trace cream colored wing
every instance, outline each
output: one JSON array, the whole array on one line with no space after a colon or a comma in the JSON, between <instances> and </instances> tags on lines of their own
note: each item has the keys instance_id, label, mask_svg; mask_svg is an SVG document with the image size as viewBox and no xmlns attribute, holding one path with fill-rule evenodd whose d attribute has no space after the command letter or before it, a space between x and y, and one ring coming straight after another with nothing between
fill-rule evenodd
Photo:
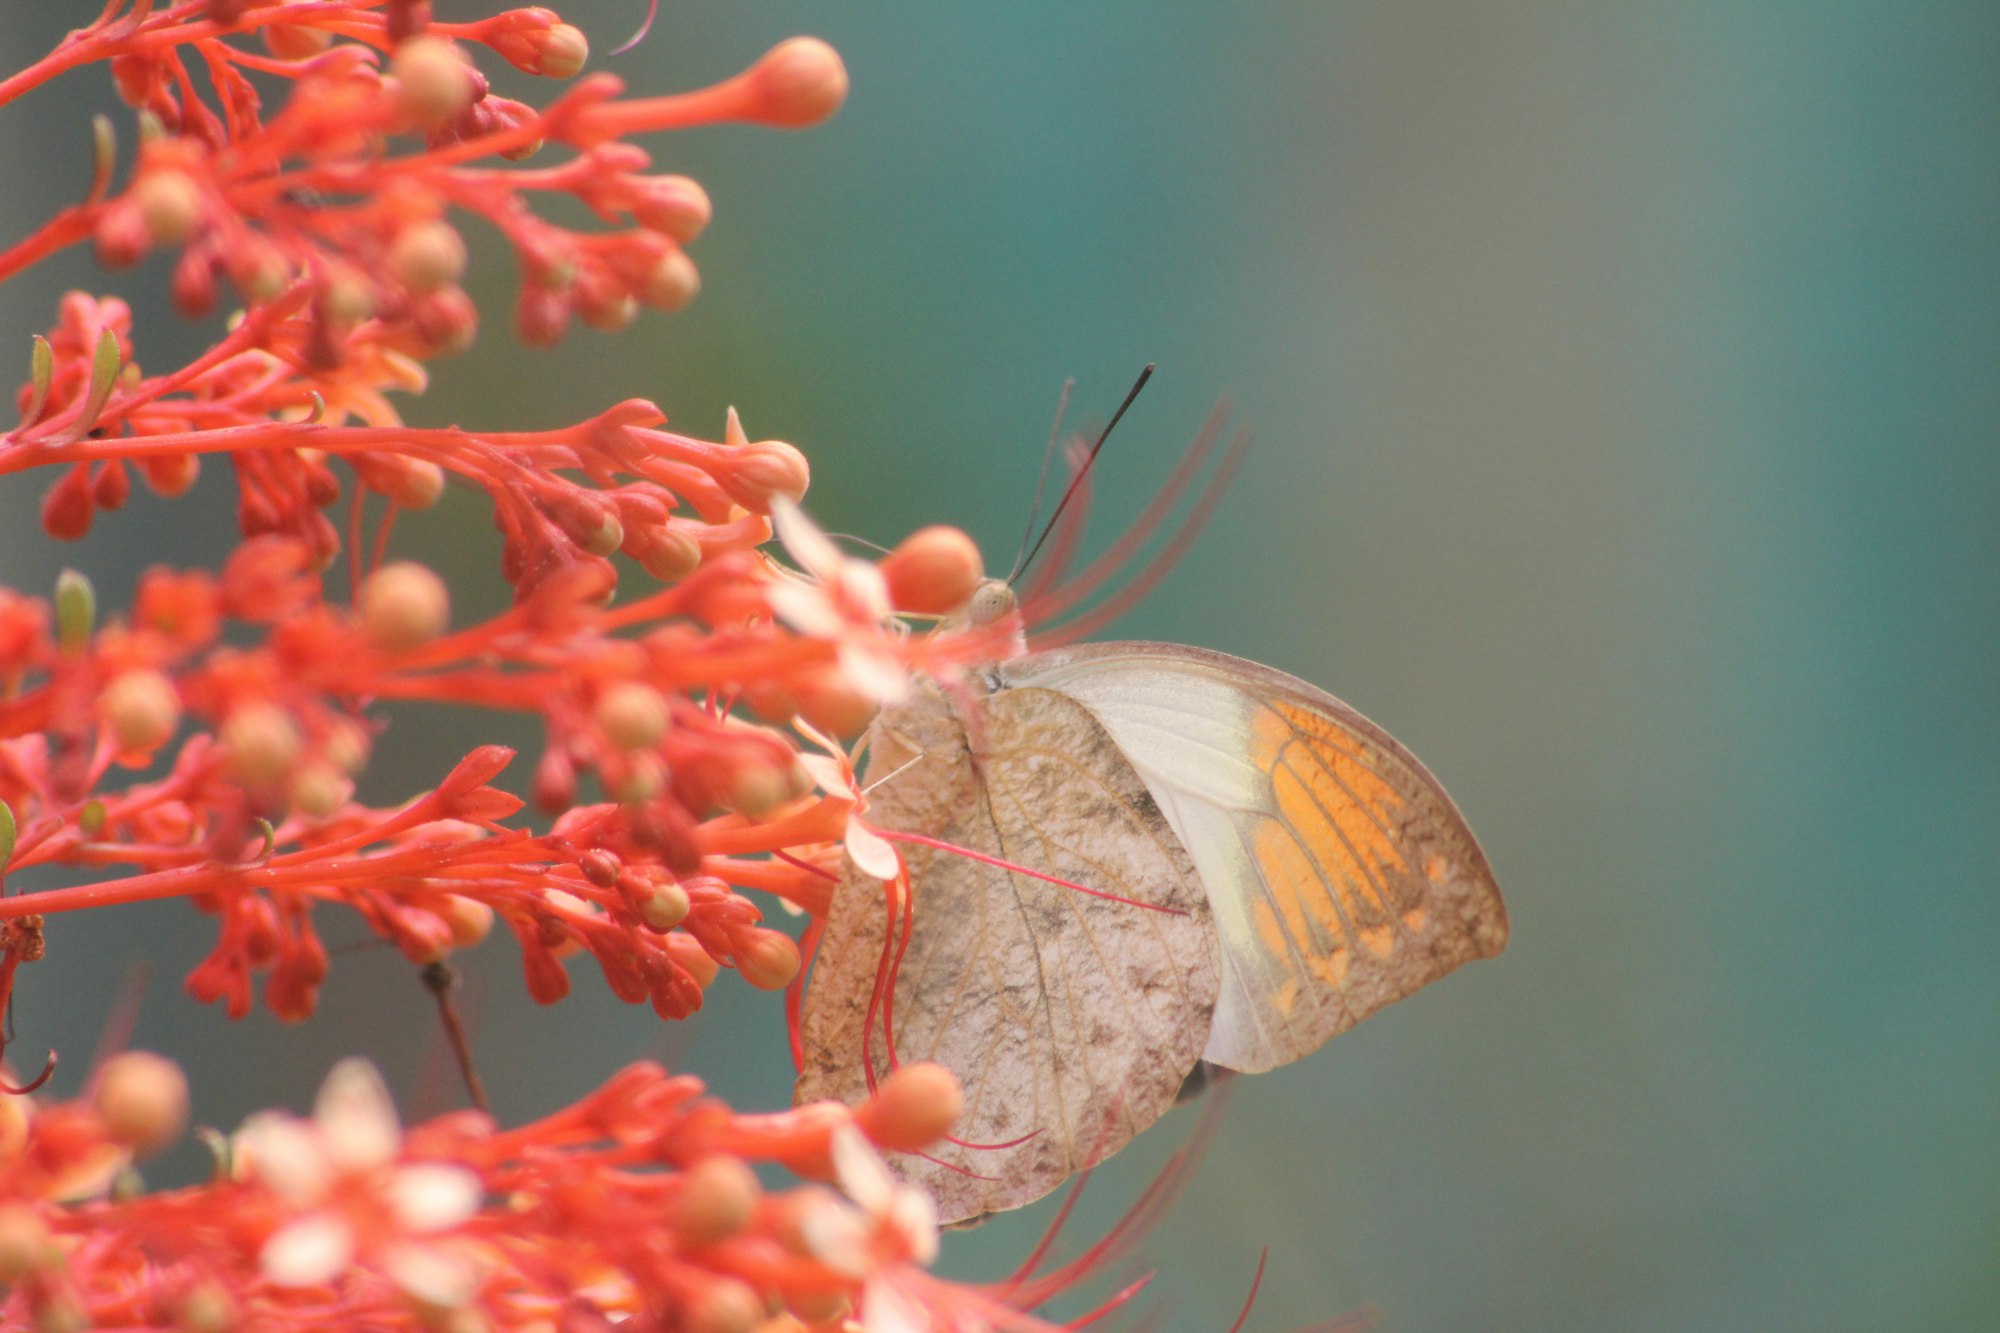
<instances>
[{"instance_id":1,"label":"cream colored wing","mask_svg":"<svg viewBox=\"0 0 2000 1333\"><path fill-rule=\"evenodd\" d=\"M893 1160L898 1172L934 1193L943 1221L964 1221L1029 1202L1114 1151L1170 1108L1208 1038L1218 983L1217 944L1195 868L1142 782L1089 712L1059 694L1029 688L970 699L979 716L973 743L955 707L936 686L923 686L909 703L885 712L871 735L868 777L891 775L870 793L869 823L920 834L1181 915L1112 901L926 846L902 846L914 887L912 931L895 979L892 1012L896 1056L903 1062L932 1059L954 1070L963 1083L967 1109L954 1135L975 1147L941 1144L934 1162L913 1154ZM804 1002L801 1026L805 1057L796 1097L857 1102L865 1093L863 1042L887 925L883 887L850 867L836 893ZM882 1013L876 1012L867 1057L878 1077L888 1068Z\"/></svg>"},{"instance_id":2,"label":"cream colored wing","mask_svg":"<svg viewBox=\"0 0 2000 1333\"><path fill-rule=\"evenodd\" d=\"M1002 684L1058 690L1092 710L1145 781L1200 872L1222 944L1222 985L1205 1060L1253 1073L1297 1059L1373 1012L1472 960L1500 953L1508 936L1505 910L1485 856L1452 801L1413 755L1373 724L1328 694L1271 668L1205 650L1167 644L1111 643L1028 655L1001 666Z\"/></svg>"}]
</instances>

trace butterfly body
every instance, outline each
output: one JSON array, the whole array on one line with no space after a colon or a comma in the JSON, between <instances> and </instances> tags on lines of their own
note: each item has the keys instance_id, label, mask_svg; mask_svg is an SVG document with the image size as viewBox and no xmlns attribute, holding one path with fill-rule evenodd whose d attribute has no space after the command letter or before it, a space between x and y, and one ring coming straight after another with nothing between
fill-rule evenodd
<instances>
[{"instance_id":1,"label":"butterfly body","mask_svg":"<svg viewBox=\"0 0 2000 1333\"><path fill-rule=\"evenodd\" d=\"M962 1221L1029 1202L1115 1150L1171 1107L1199 1064L1252 1073L1296 1059L1380 1007L1506 942L1506 917L1483 854L1446 794L1407 751L1340 701L1282 673L1222 654L1168 644L1112 643L1013 656L950 686L921 680L907 702L885 709L869 733L869 823L978 854L905 844L911 891L906 945L880 882L849 866L835 895L803 1011L800 1099L857 1100L894 1058L939 1061L960 1076L967 1102L952 1145L895 1164L936 1196L943 1221Z\"/></svg>"}]
</instances>

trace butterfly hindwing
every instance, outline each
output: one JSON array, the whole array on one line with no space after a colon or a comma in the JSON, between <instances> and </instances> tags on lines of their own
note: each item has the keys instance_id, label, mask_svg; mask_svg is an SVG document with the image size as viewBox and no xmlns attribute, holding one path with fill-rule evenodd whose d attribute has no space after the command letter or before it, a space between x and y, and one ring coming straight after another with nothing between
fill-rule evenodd
<instances>
[{"instance_id":1,"label":"butterfly hindwing","mask_svg":"<svg viewBox=\"0 0 2000 1333\"><path fill-rule=\"evenodd\" d=\"M922 845L902 846L915 890L909 942L897 969L892 1007L895 1052L901 1061L934 1060L954 1070L964 1086L967 1108L954 1137L976 1147L941 1144L930 1160L910 1155L894 1162L900 1173L932 1190L944 1221L963 1221L1028 1202L1114 1151L1169 1108L1204 1048L1216 1000L1219 962L1215 933L1195 867L1143 781L1088 710L1058 692L1040 689L972 690L959 697L923 682L909 702L885 711L872 732L866 779L884 779L871 792L867 821L880 828L913 832L1175 914L1114 901ZM801 1016L805 1058L797 1096L857 1101L865 1092L863 1041L888 924L883 885L849 866L835 896ZM867 1056L879 1077L888 1067L879 1006ZM979 714L969 729L962 708Z\"/></svg>"}]
</instances>

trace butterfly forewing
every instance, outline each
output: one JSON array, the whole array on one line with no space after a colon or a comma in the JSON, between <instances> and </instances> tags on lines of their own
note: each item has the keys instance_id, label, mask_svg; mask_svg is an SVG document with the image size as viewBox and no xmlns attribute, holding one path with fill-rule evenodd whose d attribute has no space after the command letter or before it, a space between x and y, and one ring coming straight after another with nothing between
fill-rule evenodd
<instances>
[{"instance_id":1,"label":"butterfly forewing","mask_svg":"<svg viewBox=\"0 0 2000 1333\"><path fill-rule=\"evenodd\" d=\"M1377 727L1331 696L1280 672L1218 653L1175 645L1115 643L1024 656L1000 668L1007 684L1059 691L1089 708L1144 779L1194 861L1207 891L1222 950L1219 1004L1203 1057L1226 1067L1255 1073L1298 1058L1366 1016L1473 959L1499 953L1507 937L1506 914L1483 853L1451 800L1415 757Z\"/></svg>"},{"instance_id":2,"label":"butterfly forewing","mask_svg":"<svg viewBox=\"0 0 2000 1333\"><path fill-rule=\"evenodd\" d=\"M955 1137L977 1147L941 1145L935 1162L906 1156L895 1163L902 1175L931 1189L947 1222L1028 1203L1119 1147L1170 1107L1206 1043L1216 1000L1219 963L1215 933L1195 866L1141 778L1090 712L1060 693L1039 689L977 690L958 698L924 683L909 703L886 711L871 734L868 777L888 777L870 793L870 824L916 833L1175 914L1114 901L925 846L903 846L914 890L910 938L896 974L890 1011L897 1058L940 1061L960 1076L967 1099ZM863 1044L888 922L882 886L850 866L836 894L801 1016L805 1058L797 1095L855 1101L866 1093ZM889 1067L879 1005L867 1056L878 1077Z\"/></svg>"}]
</instances>

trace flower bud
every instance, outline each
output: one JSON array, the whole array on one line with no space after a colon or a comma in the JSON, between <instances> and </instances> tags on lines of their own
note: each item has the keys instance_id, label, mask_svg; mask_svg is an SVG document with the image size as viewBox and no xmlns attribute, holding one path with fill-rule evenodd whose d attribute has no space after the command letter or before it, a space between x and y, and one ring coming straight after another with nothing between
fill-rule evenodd
<instances>
[{"instance_id":1,"label":"flower bud","mask_svg":"<svg viewBox=\"0 0 2000 1333\"><path fill-rule=\"evenodd\" d=\"M130 1146L139 1156L148 1156L173 1143L184 1130L189 1113L189 1091L186 1077L178 1065L159 1055L143 1051L126 1051L107 1060L97 1076L92 1103L111 1140Z\"/></svg>"},{"instance_id":2,"label":"flower bud","mask_svg":"<svg viewBox=\"0 0 2000 1333\"><path fill-rule=\"evenodd\" d=\"M755 1174L740 1158L710 1155L682 1173L681 1190L671 1207L671 1223L678 1238L691 1247L700 1247L723 1241L743 1232L752 1222L761 1191Z\"/></svg>"},{"instance_id":3,"label":"flower bud","mask_svg":"<svg viewBox=\"0 0 2000 1333\"><path fill-rule=\"evenodd\" d=\"M303 765L292 777L288 792L291 805L301 814L310 818L323 819L340 809L352 793L352 782L335 766L322 760Z\"/></svg>"},{"instance_id":4,"label":"flower bud","mask_svg":"<svg viewBox=\"0 0 2000 1333\"><path fill-rule=\"evenodd\" d=\"M132 197L139 209L153 243L172 245L184 242L195 230L203 212L203 202L199 187L189 174L177 168L161 168L145 172L133 185Z\"/></svg>"},{"instance_id":5,"label":"flower bud","mask_svg":"<svg viewBox=\"0 0 2000 1333\"><path fill-rule=\"evenodd\" d=\"M299 733L291 715L274 703L260 701L241 705L231 711L219 730L219 736L228 759L229 772L240 782L252 790L267 790L274 787L297 759L301 745Z\"/></svg>"},{"instance_id":6,"label":"flower bud","mask_svg":"<svg viewBox=\"0 0 2000 1333\"><path fill-rule=\"evenodd\" d=\"M450 610L449 593L442 578L426 566L402 560L377 569L363 580L357 598L363 629L372 643L386 651L397 652L413 649L439 636L448 627Z\"/></svg>"},{"instance_id":7,"label":"flower bud","mask_svg":"<svg viewBox=\"0 0 2000 1333\"><path fill-rule=\"evenodd\" d=\"M459 948L469 948L483 941L490 932L495 920L494 910L484 902L461 895L451 894L442 897L433 907L449 927L453 946Z\"/></svg>"},{"instance_id":8,"label":"flower bud","mask_svg":"<svg viewBox=\"0 0 2000 1333\"><path fill-rule=\"evenodd\" d=\"M0 1205L0 1286L13 1286L29 1275L53 1263L60 1262L62 1251L53 1245L51 1233L37 1210L24 1202Z\"/></svg>"},{"instance_id":9,"label":"flower bud","mask_svg":"<svg viewBox=\"0 0 2000 1333\"><path fill-rule=\"evenodd\" d=\"M424 128L439 128L456 118L474 99L475 86L471 72L450 41L432 36L417 36L398 45L389 66L400 87L400 106L413 122Z\"/></svg>"},{"instance_id":10,"label":"flower bud","mask_svg":"<svg viewBox=\"0 0 2000 1333\"><path fill-rule=\"evenodd\" d=\"M633 680L615 685L601 694L593 710L595 724L608 742L618 749L628 751L649 748L658 742L668 728L670 717L666 698L658 689Z\"/></svg>"},{"instance_id":11,"label":"flower bud","mask_svg":"<svg viewBox=\"0 0 2000 1333\"><path fill-rule=\"evenodd\" d=\"M639 225L683 245L693 240L708 226L713 214L712 201L702 185L685 175L661 175L639 182L639 192L632 209L634 218Z\"/></svg>"},{"instance_id":12,"label":"flower bud","mask_svg":"<svg viewBox=\"0 0 2000 1333\"><path fill-rule=\"evenodd\" d=\"M639 299L652 308L676 312L689 305L698 294L701 286L699 271L692 261L681 251L673 250L661 256L648 272L638 293Z\"/></svg>"},{"instance_id":13,"label":"flower bud","mask_svg":"<svg viewBox=\"0 0 2000 1333\"><path fill-rule=\"evenodd\" d=\"M947 1134L963 1110L964 1098L958 1079L949 1069L935 1063L913 1063L900 1066L879 1084L873 1097L855 1111L858 1125L872 1142L888 1152L913 1152L926 1148Z\"/></svg>"},{"instance_id":14,"label":"flower bud","mask_svg":"<svg viewBox=\"0 0 2000 1333\"><path fill-rule=\"evenodd\" d=\"M143 754L168 741L178 729L182 702L174 685L163 673L152 669L136 669L120 673L104 688L97 705L120 754Z\"/></svg>"},{"instance_id":15,"label":"flower bud","mask_svg":"<svg viewBox=\"0 0 2000 1333\"><path fill-rule=\"evenodd\" d=\"M901 611L931 615L947 615L963 607L983 578L983 563L977 545L961 530L945 526L931 526L914 533L897 546L881 563L892 605Z\"/></svg>"},{"instance_id":16,"label":"flower bud","mask_svg":"<svg viewBox=\"0 0 2000 1333\"><path fill-rule=\"evenodd\" d=\"M818 124L835 113L848 92L848 77L837 51L820 39L803 36L785 40L766 53L747 73L758 105L744 118L780 128L803 128Z\"/></svg>"},{"instance_id":17,"label":"flower bud","mask_svg":"<svg viewBox=\"0 0 2000 1333\"><path fill-rule=\"evenodd\" d=\"M715 479L732 498L755 513L768 513L772 495L782 495L795 502L803 498L809 484L809 468L803 453L784 441L766 440L743 445L731 453L726 469Z\"/></svg>"},{"instance_id":18,"label":"flower bud","mask_svg":"<svg viewBox=\"0 0 2000 1333\"><path fill-rule=\"evenodd\" d=\"M467 258L465 242L456 228L441 219L431 219L402 228L391 243L387 256L389 266L396 278L411 291L420 294L457 284L465 269Z\"/></svg>"},{"instance_id":19,"label":"flower bud","mask_svg":"<svg viewBox=\"0 0 2000 1333\"><path fill-rule=\"evenodd\" d=\"M650 929L664 934L682 923L691 912L691 901L685 889L677 883L669 881L649 886L638 895L637 905L642 918Z\"/></svg>"},{"instance_id":20,"label":"flower bud","mask_svg":"<svg viewBox=\"0 0 2000 1333\"><path fill-rule=\"evenodd\" d=\"M791 983L803 963L797 944L788 936L773 930L754 927L742 931L732 940L737 968L749 984L761 990L780 990Z\"/></svg>"}]
</instances>

